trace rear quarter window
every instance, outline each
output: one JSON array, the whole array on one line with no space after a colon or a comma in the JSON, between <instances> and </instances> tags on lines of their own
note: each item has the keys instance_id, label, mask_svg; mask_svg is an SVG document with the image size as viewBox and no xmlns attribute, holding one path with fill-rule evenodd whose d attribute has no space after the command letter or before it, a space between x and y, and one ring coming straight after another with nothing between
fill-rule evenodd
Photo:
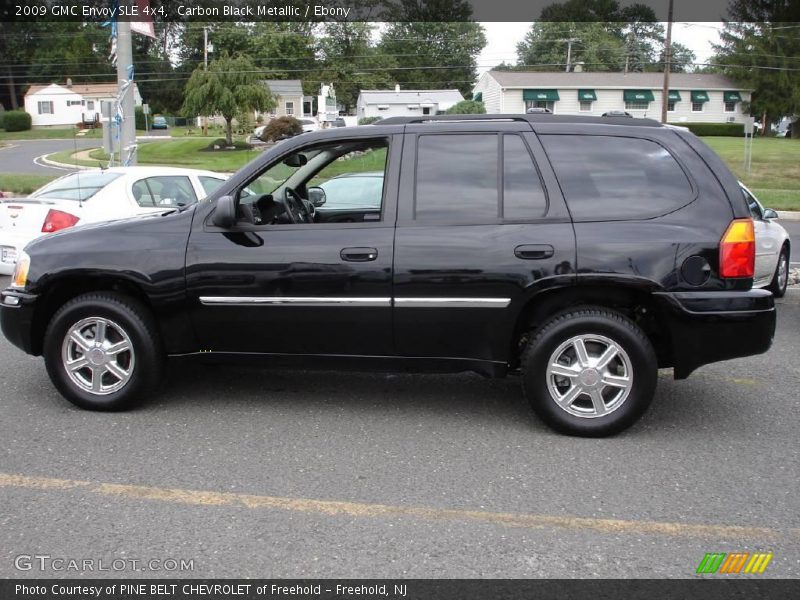
<instances>
[{"instance_id":1,"label":"rear quarter window","mask_svg":"<svg viewBox=\"0 0 800 600\"><path fill-rule=\"evenodd\" d=\"M551 162L574 220L581 221L633 220L657 217L682 207L694 199L693 188L686 174L674 157L662 145L650 140L627 137L583 135L551 135L540 135L541 141Z\"/></svg>"}]
</instances>

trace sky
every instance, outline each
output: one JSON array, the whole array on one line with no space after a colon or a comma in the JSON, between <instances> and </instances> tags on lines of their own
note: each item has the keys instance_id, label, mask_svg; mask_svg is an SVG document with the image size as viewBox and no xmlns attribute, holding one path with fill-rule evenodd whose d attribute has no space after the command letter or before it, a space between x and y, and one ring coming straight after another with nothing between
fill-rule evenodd
<instances>
[{"instance_id":1,"label":"sky","mask_svg":"<svg viewBox=\"0 0 800 600\"><path fill-rule=\"evenodd\" d=\"M487 39L487 45L478 57L479 74L504 61L512 63L516 62L516 44L522 40L532 23L504 22L483 22ZM687 46L695 53L697 62L707 62L713 53L711 43L719 40L718 32L723 23L673 23L673 40Z\"/></svg>"}]
</instances>

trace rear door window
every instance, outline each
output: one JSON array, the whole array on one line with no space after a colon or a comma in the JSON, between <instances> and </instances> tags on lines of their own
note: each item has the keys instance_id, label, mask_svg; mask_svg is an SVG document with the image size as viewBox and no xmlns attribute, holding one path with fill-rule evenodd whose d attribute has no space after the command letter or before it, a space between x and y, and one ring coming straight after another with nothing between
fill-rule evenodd
<instances>
[{"instance_id":1,"label":"rear door window","mask_svg":"<svg viewBox=\"0 0 800 600\"><path fill-rule=\"evenodd\" d=\"M579 135L541 135L540 138L558 179L573 218L580 221L632 220L652 218L682 207L693 200L694 192L689 179L674 157L661 145L651 140L627 137Z\"/></svg>"},{"instance_id":2,"label":"rear door window","mask_svg":"<svg viewBox=\"0 0 800 600\"><path fill-rule=\"evenodd\" d=\"M142 207L175 207L184 206L196 202L197 198L189 178L185 176L155 176L139 180L133 184L132 191L135 201Z\"/></svg>"}]
</instances>

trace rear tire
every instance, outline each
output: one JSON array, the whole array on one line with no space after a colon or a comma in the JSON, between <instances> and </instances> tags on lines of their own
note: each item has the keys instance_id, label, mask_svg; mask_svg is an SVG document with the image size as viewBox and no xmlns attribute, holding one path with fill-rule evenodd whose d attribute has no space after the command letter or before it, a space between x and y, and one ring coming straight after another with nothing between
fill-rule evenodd
<instances>
[{"instance_id":1,"label":"rear tire","mask_svg":"<svg viewBox=\"0 0 800 600\"><path fill-rule=\"evenodd\" d=\"M541 327L529 341L521 359L523 390L535 413L550 427L565 434L589 437L602 437L616 434L629 427L642 416L653 399L657 381L657 359L649 339L637 325L622 314L600 307L573 308L555 316Z\"/></svg>"},{"instance_id":2,"label":"rear tire","mask_svg":"<svg viewBox=\"0 0 800 600\"><path fill-rule=\"evenodd\" d=\"M766 288L772 292L773 296L780 298L784 296L788 285L789 267L789 251L785 245L781 250L771 284Z\"/></svg>"},{"instance_id":3,"label":"rear tire","mask_svg":"<svg viewBox=\"0 0 800 600\"><path fill-rule=\"evenodd\" d=\"M45 334L43 353L47 370L53 384L66 399L84 409L106 411L124 410L139 404L153 393L161 381L164 371L164 354L153 318L146 308L131 298L117 294L103 292L86 294L72 299L58 310L50 321Z\"/></svg>"}]
</instances>

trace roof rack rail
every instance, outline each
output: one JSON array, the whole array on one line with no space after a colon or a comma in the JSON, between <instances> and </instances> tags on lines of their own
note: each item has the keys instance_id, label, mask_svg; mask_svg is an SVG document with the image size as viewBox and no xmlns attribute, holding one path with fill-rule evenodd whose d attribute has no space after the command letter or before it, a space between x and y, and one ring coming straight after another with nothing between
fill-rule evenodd
<instances>
[{"instance_id":1,"label":"roof rack rail","mask_svg":"<svg viewBox=\"0 0 800 600\"><path fill-rule=\"evenodd\" d=\"M538 112L530 114L485 114L463 115L454 114L442 115L399 116L382 119L372 124L377 126L456 122L486 122L509 121L536 123L562 123L620 125L654 127L661 127L661 122L652 119L627 117L612 115L607 116L569 115L553 114L549 112Z\"/></svg>"}]
</instances>

